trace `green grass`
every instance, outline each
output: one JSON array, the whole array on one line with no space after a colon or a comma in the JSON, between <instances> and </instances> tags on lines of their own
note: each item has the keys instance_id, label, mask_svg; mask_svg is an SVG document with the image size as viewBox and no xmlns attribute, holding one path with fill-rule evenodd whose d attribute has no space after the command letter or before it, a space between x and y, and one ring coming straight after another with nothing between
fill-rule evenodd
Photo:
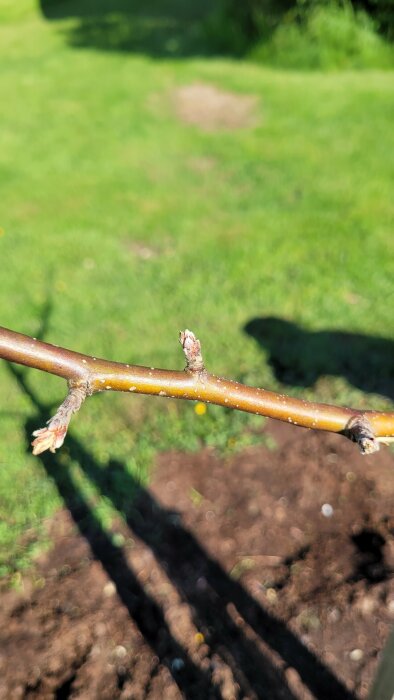
<instances>
[{"instance_id":1,"label":"green grass","mask_svg":"<svg viewBox=\"0 0 394 700\"><path fill-rule=\"evenodd\" d=\"M363 12L355 12L351 3L344 2L343 4L312 5L307 13L301 12L301 18L295 13L290 12L271 37L257 45L252 52L252 57L265 63L283 68L322 70L349 68L363 69L368 68L394 68L394 48L378 34L371 18Z\"/></svg>"},{"instance_id":2,"label":"green grass","mask_svg":"<svg viewBox=\"0 0 394 700\"><path fill-rule=\"evenodd\" d=\"M126 51L124 46L73 45L80 19L46 21L31 0L3 3L0 12L0 185L1 219L0 253L2 264L1 324L83 352L132 363L179 368L184 366L176 335L181 328L191 327L202 339L207 365L215 372L274 388L278 386L264 353L242 328L253 317L273 316L290 319L311 331L334 329L393 339L394 254L392 184L394 172L393 73L379 71L307 74L278 72L246 63L194 56L157 58L150 50ZM193 404L118 395L101 395L89 400L71 426L72 451L66 445L53 463L58 471L69 469L106 529L113 527L119 514L85 473L87 455L111 479L110 461L115 460L136 478L146 481L155 451L172 448L195 449L204 442L225 451L252 441L257 419L209 407L204 417L195 415ZM27 431L39 426L64 394L63 382L31 370L22 375L32 394L30 398L4 363L0 364L0 567L5 574L25 566L46 537L43 523L61 503L52 472L27 452ZM180 122L172 100L175 88L200 82L257 98L255 127L240 130L209 132ZM321 379L315 387L290 391L323 400L382 407L391 405L385 398L364 394L341 377ZM117 482L110 487L122 493L125 511L132 501L117 471ZM141 246L150 249L151 257L140 256Z\"/></svg>"}]
</instances>

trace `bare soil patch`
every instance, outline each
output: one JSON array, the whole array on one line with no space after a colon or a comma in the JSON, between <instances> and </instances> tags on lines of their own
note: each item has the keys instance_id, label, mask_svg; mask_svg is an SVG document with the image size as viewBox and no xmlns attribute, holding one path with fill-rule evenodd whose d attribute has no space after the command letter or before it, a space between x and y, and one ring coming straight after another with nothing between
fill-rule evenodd
<instances>
[{"instance_id":1,"label":"bare soil patch","mask_svg":"<svg viewBox=\"0 0 394 700\"><path fill-rule=\"evenodd\" d=\"M141 489L127 523L118 526L118 542L87 521L82 504L58 514L52 524L55 546L40 558L35 571L25 579L23 592L5 591L1 597L0 624L0 700L39 699L115 700L200 698L290 700L353 700L365 698L394 617L394 522L392 511L394 488L394 455L385 449L373 457L361 457L354 446L338 436L313 433L273 423L268 427L278 444L276 451L260 446L223 461L207 450L196 455L170 454L160 456L151 489ZM109 467L108 483L117 476Z\"/></svg>"},{"instance_id":2,"label":"bare soil patch","mask_svg":"<svg viewBox=\"0 0 394 700\"><path fill-rule=\"evenodd\" d=\"M228 130L244 128L253 126L257 123L256 112L257 100L255 96L237 94L223 91L211 85L200 83L196 83L177 89L174 94L175 107L179 118L184 122L198 127L205 131Z\"/></svg>"}]
</instances>

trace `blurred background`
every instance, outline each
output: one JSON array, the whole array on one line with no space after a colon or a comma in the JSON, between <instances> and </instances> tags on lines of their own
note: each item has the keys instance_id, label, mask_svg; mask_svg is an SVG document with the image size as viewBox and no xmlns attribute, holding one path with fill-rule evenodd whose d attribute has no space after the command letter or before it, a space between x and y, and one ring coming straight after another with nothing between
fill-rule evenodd
<instances>
[{"instance_id":1,"label":"blurred background","mask_svg":"<svg viewBox=\"0 0 394 700\"><path fill-rule=\"evenodd\" d=\"M394 295L393 177L394 173L393 6L390 0L280 0L220 0L196 3L185 0L2 0L0 11L0 236L1 278L0 319L3 326L92 355L156 367L183 368L183 357L177 341L179 329L191 328L202 341L207 366L212 372L302 397L362 407L392 409L394 394L394 336L392 318ZM90 398L72 424L73 447L68 439L56 458L58 471L65 467L105 533L132 507L127 478L146 485L157 454L170 450L195 451L206 445L226 456L263 440L260 419L214 408L116 394ZM65 393L62 380L0 363L0 574L16 587L33 556L51 540L45 523L65 499L44 463L30 455L28 432L46 422ZM103 495L81 466L81 445L88 447L90 459L104 471L110 460L118 460L126 470L111 485L118 495L116 503Z\"/></svg>"}]
</instances>

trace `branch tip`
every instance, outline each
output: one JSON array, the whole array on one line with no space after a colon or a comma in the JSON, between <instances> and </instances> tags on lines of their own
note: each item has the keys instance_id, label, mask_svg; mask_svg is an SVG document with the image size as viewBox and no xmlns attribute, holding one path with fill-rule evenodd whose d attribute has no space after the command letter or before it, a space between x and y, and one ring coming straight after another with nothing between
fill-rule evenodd
<instances>
[{"instance_id":1,"label":"branch tip","mask_svg":"<svg viewBox=\"0 0 394 700\"><path fill-rule=\"evenodd\" d=\"M31 444L33 448L33 455L38 455L47 450L53 453L63 444L72 415L78 411L84 400L89 393L88 384L83 384L73 385L69 384L69 392L66 398L59 407L56 413L47 423L47 427L35 430L32 435L36 438Z\"/></svg>"},{"instance_id":2,"label":"branch tip","mask_svg":"<svg viewBox=\"0 0 394 700\"><path fill-rule=\"evenodd\" d=\"M349 422L344 432L348 438L357 443L362 454L371 454L377 452L380 448L379 441L374 434L370 423L366 416L360 414L360 415L353 417Z\"/></svg>"},{"instance_id":3,"label":"branch tip","mask_svg":"<svg viewBox=\"0 0 394 700\"><path fill-rule=\"evenodd\" d=\"M36 456L47 450L55 454L56 449L62 446L67 432L67 426L59 427L57 428L51 428L49 427L35 430L32 434L35 439L31 444L33 448L32 453Z\"/></svg>"},{"instance_id":4,"label":"branch tip","mask_svg":"<svg viewBox=\"0 0 394 700\"><path fill-rule=\"evenodd\" d=\"M180 331L179 340L182 346L186 359L186 371L200 374L206 372L201 351L201 344L192 331L187 329L184 331Z\"/></svg>"}]
</instances>

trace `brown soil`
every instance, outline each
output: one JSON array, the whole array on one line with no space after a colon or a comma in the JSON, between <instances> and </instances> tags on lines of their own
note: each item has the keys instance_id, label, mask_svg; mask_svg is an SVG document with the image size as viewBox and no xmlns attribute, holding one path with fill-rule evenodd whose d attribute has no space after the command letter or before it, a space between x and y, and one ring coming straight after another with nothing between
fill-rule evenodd
<instances>
[{"instance_id":1,"label":"brown soil","mask_svg":"<svg viewBox=\"0 0 394 700\"><path fill-rule=\"evenodd\" d=\"M39 559L36 571L24 582L24 592L3 591L0 618L0 700L35 699L121 700L193 698L292 700L347 700L365 698L394 615L394 523L392 518L394 457L386 448L374 457L360 457L355 446L339 436L318 434L272 423L269 428L278 445L278 449L254 448L227 460L219 460L209 450L196 455L168 454L159 459L152 488L141 490L127 525L118 526L116 541L86 519L87 503L60 512L51 525L56 546ZM116 463L109 467L108 480L116 478Z\"/></svg>"},{"instance_id":2,"label":"brown soil","mask_svg":"<svg viewBox=\"0 0 394 700\"><path fill-rule=\"evenodd\" d=\"M201 83L197 83L179 88L174 95L176 112L181 120L188 124L195 125L206 131L215 131L225 129L238 129L253 126L256 122L255 112L256 104L256 97L247 95L240 95L220 90L213 86Z\"/></svg>"}]
</instances>

